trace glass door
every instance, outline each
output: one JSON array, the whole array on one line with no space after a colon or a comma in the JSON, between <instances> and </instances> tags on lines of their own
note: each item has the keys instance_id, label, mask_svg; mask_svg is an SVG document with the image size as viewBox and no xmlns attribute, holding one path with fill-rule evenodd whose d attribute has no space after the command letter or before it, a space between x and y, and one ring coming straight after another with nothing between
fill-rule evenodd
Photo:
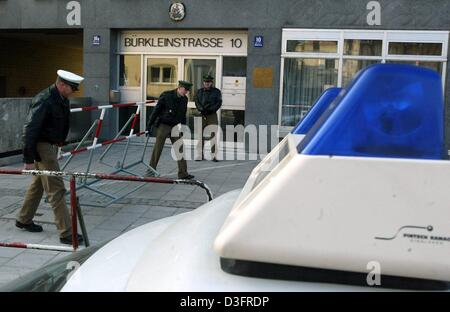
<instances>
[{"instance_id":1,"label":"glass door","mask_svg":"<svg viewBox=\"0 0 450 312\"><path fill-rule=\"evenodd\" d=\"M144 87L145 91L145 100L157 100L162 92L177 88L179 77L179 57L168 57L150 56L146 57L145 66L145 83ZM145 123L141 129L144 130L147 122L155 106L155 103L146 104L144 113L145 119Z\"/></svg>"},{"instance_id":2,"label":"glass door","mask_svg":"<svg viewBox=\"0 0 450 312\"><path fill-rule=\"evenodd\" d=\"M201 132L200 125L200 119L197 119L197 128L195 128L196 118L200 118L200 115L195 106L194 98L197 92L203 85L203 75L209 74L215 78L214 85L216 85L219 80L217 69L218 57L183 57L182 64L183 62L183 80L189 81L193 84L191 92L189 92L188 97L189 98L187 114L187 124L191 131L191 140L186 142L187 145L195 145ZM207 149L209 143L207 140L205 147Z\"/></svg>"}]
</instances>

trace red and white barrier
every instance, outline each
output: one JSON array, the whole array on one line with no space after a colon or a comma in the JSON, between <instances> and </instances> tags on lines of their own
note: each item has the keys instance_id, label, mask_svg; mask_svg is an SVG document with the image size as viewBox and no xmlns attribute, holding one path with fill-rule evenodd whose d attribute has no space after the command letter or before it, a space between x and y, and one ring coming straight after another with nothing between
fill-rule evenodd
<instances>
[{"instance_id":1,"label":"red and white barrier","mask_svg":"<svg viewBox=\"0 0 450 312\"><path fill-rule=\"evenodd\" d=\"M60 158L66 157L72 155L78 154L85 151L94 149L107 145L115 143L129 139L135 137L142 136L142 135L147 133L149 131L145 131L130 135L121 138L109 140L103 142L99 144L92 145L88 147L85 147L80 149L74 150L61 154Z\"/></svg>"},{"instance_id":2,"label":"red and white barrier","mask_svg":"<svg viewBox=\"0 0 450 312\"><path fill-rule=\"evenodd\" d=\"M25 175L33 175L56 176L58 177L69 176L72 178L79 177L84 177L94 179L112 180L119 181L124 181L147 182L166 184L179 184L194 185L198 186L206 191L209 200L213 199L212 193L210 189L207 185L200 181L193 179L188 180L184 179L173 179L157 177L140 177L136 176L114 175L99 173L71 172L58 171L44 170L29 170L7 169L0 169L0 174ZM72 184L71 187L72 190Z\"/></svg>"},{"instance_id":3,"label":"red and white barrier","mask_svg":"<svg viewBox=\"0 0 450 312\"><path fill-rule=\"evenodd\" d=\"M117 104L113 104L97 106L84 107L78 108L74 108L70 109L71 113L75 112L88 111L98 110L114 108L118 108L129 107L138 105L143 104L152 103L157 102L154 100L146 100L148 101L139 102L127 103Z\"/></svg>"},{"instance_id":4,"label":"red and white barrier","mask_svg":"<svg viewBox=\"0 0 450 312\"><path fill-rule=\"evenodd\" d=\"M71 213L72 235L72 247L45 245L21 243L17 242L5 243L0 242L0 247L8 247L30 249L36 249L72 252L77 250L79 246L77 237L78 233L77 227L78 227L77 221L78 217L77 209L78 201L76 195L76 185L75 178L80 177L109 180L144 182L149 182L167 184L185 184L198 186L205 190L208 196L209 201L213 199L212 193L209 187L201 181L195 180L173 179L154 177L147 177L125 176L111 175L99 173L91 173L71 172L44 170L28 170L6 169L0 169L0 174L23 175L55 176L59 177L70 176L70 195ZM83 233L87 240L87 232L85 231L84 224L85 223L80 221Z\"/></svg>"},{"instance_id":5,"label":"red and white barrier","mask_svg":"<svg viewBox=\"0 0 450 312\"><path fill-rule=\"evenodd\" d=\"M154 100L150 100L143 102L138 102L118 104L113 104L100 106L96 106L77 108L71 109L71 112L90 111L97 110L101 110L100 118L97 120L97 124L92 145L91 146L73 150L68 152L62 153L59 149L58 159L81 153L86 151L95 149L105 145L111 144L129 139L135 137L142 135L147 132L141 132L135 135L134 134L134 129L138 119L139 119L141 108L141 104L153 103L157 101ZM131 127L130 134L124 137L106 141L101 144L97 144L99 136L101 131L106 109L115 108L132 107L137 106L135 115L134 116Z\"/></svg>"}]
</instances>

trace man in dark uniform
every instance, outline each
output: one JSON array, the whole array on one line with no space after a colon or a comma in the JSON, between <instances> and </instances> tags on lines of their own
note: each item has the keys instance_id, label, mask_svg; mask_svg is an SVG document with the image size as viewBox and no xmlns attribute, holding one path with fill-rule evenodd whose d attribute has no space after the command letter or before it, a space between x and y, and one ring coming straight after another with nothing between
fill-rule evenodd
<instances>
[{"instance_id":1,"label":"man in dark uniform","mask_svg":"<svg viewBox=\"0 0 450 312\"><path fill-rule=\"evenodd\" d=\"M77 89L84 78L68 71L58 70L56 82L33 98L23 130L23 156L25 170L45 170L60 171L57 159L58 147L63 145L68 135L70 124L70 110L68 97ZM16 218L16 227L32 232L40 232L44 229L32 221L41 200L44 190L54 211L56 225L60 235L60 242L66 244L72 244L71 222L65 199L66 190L61 177L47 176L33 176L31 185L26 193L23 205ZM78 235L79 243L83 240L82 236Z\"/></svg>"},{"instance_id":2,"label":"man in dark uniform","mask_svg":"<svg viewBox=\"0 0 450 312\"><path fill-rule=\"evenodd\" d=\"M150 134L153 125L156 129L156 140L154 145L150 162L150 166L154 169L156 169L166 138L170 138L173 146L180 145L179 154L177 154L178 172L178 178L183 179L191 179L195 176L188 174L186 161L183 156L183 145L182 141L177 143L178 140L182 140L182 136L171 136L172 129L180 124L186 124L186 116L188 99L186 95L193 85L189 82L180 80L177 88L173 90L163 92L160 96L154 110L151 115L147 126L147 130ZM155 172L150 170L147 170L146 176L154 176Z\"/></svg>"},{"instance_id":3,"label":"man in dark uniform","mask_svg":"<svg viewBox=\"0 0 450 312\"><path fill-rule=\"evenodd\" d=\"M211 157L213 161L217 162L217 143L218 123L217 112L220 108L222 104L222 98L221 91L213 86L213 82L214 78L208 74L203 77L203 87L197 91L195 98L195 104L202 117L202 135L197 146L197 150L201 149L200 157L195 160L199 161L204 159L204 136L203 136L206 126L212 135L209 138L211 146Z\"/></svg>"}]
</instances>

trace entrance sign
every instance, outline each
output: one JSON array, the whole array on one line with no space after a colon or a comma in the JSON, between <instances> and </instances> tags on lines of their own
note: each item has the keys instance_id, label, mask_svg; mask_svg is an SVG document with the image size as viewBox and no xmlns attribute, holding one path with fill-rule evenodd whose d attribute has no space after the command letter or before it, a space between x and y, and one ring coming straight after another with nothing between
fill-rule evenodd
<instances>
[{"instance_id":1,"label":"entrance sign","mask_svg":"<svg viewBox=\"0 0 450 312\"><path fill-rule=\"evenodd\" d=\"M243 32L193 32L179 31L175 32L163 31L143 31L141 32L125 32L121 33L120 44L120 52L166 52L171 53L182 52L183 54L190 53L228 53L232 54L236 53L243 54L247 54L247 34Z\"/></svg>"}]
</instances>

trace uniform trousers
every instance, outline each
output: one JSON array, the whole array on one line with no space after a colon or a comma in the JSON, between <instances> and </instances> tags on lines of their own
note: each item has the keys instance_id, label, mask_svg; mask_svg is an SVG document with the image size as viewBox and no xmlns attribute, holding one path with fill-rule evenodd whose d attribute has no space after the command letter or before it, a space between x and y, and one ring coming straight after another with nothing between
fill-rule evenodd
<instances>
[{"instance_id":1,"label":"uniform trousers","mask_svg":"<svg viewBox=\"0 0 450 312\"><path fill-rule=\"evenodd\" d=\"M175 148L175 153L177 157L178 171L178 178L182 179L188 176L187 168L187 164L185 159L183 155L184 150L182 141L177 143L178 140L182 140L182 136L171 136L172 126L162 123L160 123L156 130L156 140L153 149L150 162L150 166L155 169L156 169L162 151L167 138L170 138L173 146L179 146L179 148Z\"/></svg>"},{"instance_id":2,"label":"uniform trousers","mask_svg":"<svg viewBox=\"0 0 450 312\"><path fill-rule=\"evenodd\" d=\"M202 116L202 134L197 144L197 150L202 159L204 158L204 149L205 141L208 140L210 141L211 149L211 158L214 159L217 157L217 138L218 126L218 122L217 113ZM204 137L204 131L207 126L209 130L210 136Z\"/></svg>"},{"instance_id":3,"label":"uniform trousers","mask_svg":"<svg viewBox=\"0 0 450 312\"><path fill-rule=\"evenodd\" d=\"M24 224L30 224L35 215L43 195L44 190L47 195L54 213L56 226L61 237L66 237L71 235L71 221L69 212L66 205L65 196L66 190L62 178L53 176L36 176L32 176L32 182L26 193L23 205L17 216L17 220ZM43 142L37 142L37 151L42 161L35 162L35 166L37 170L42 170L61 171L57 159L58 147L49 143Z\"/></svg>"}]
</instances>

